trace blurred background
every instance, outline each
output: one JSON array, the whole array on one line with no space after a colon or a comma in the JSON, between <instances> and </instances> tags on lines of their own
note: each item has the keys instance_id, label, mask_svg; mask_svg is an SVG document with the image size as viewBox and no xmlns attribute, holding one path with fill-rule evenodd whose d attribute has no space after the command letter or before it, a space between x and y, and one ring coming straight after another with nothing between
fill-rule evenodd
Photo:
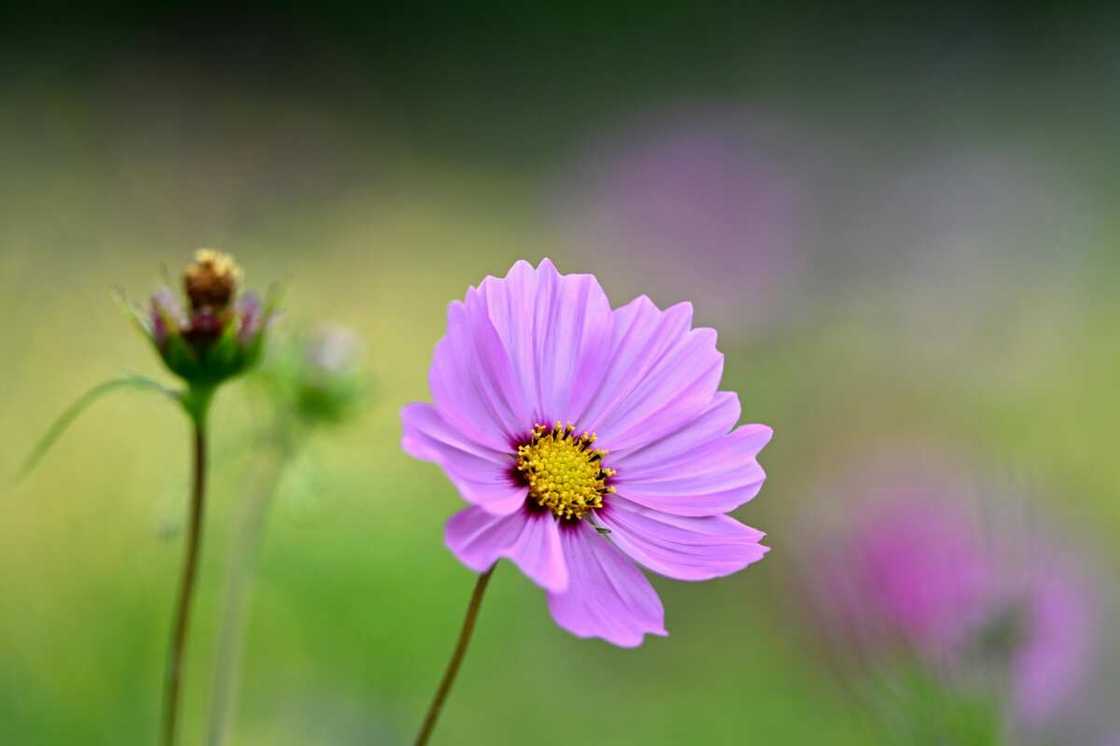
<instances>
[{"instance_id":1,"label":"blurred background","mask_svg":"<svg viewBox=\"0 0 1120 746\"><path fill-rule=\"evenodd\" d=\"M352 419L310 437L281 475L260 551L231 744L404 744L412 737L455 639L473 578L442 546L442 524L461 502L436 467L411 461L398 449L400 406L427 397L426 370L450 300L520 258L552 257L564 272L595 272L616 306L644 291L662 305L691 299L699 323L717 327L727 360L723 388L741 392L745 421L771 424L777 435L761 458L770 480L739 518L768 532L769 557L738 576L699 585L658 580L671 636L629 651L570 637L550 622L543 594L509 565L497 570L470 655L434 740L446 744L919 743L888 722L913 709L890 682L916 658L945 690L994 693L1006 743L1115 744L1118 640L1109 616L1120 563L1120 462L1117 458L1120 168L1119 17L1106 6L1051 3L982 10L964 2L916 12L888 4L754 4L703 11L686 2L389 6L338 3L233 11L177 3L109 4L88 11L65 2L0 11L0 331L0 474L15 474L36 437L67 404L95 383L128 371L164 377L156 357L111 301L115 287L141 301L198 246L220 246L240 258L249 286L284 285L286 324L342 323L360 336L370 393ZM0 736L2 744L152 744L188 493L186 419L155 397L122 393L91 408L28 479L0 487ZM258 487L254 457L263 422L248 379L223 389L216 410L210 512L187 673L183 743L205 743L225 579L240 505ZM1007 609L1025 609L997 649L991 686L962 670L980 654L915 619L968 616L993 583ZM853 621L882 601L907 613ZM958 512L964 528L926 529ZM916 537L881 547L865 537Z\"/></svg>"}]
</instances>

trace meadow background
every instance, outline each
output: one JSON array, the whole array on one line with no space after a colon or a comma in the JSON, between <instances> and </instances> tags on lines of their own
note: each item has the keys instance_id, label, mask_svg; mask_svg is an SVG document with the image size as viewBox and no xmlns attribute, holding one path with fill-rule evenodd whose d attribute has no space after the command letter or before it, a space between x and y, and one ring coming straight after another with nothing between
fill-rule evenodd
<instances>
[{"instance_id":1,"label":"meadow background","mask_svg":"<svg viewBox=\"0 0 1120 746\"><path fill-rule=\"evenodd\" d=\"M167 377L111 299L114 287L140 301L200 245L236 253L252 286L284 285L286 324L343 323L361 334L372 397L358 419L315 437L283 477L260 558L233 744L406 744L414 733L457 633L473 578L442 546L442 524L461 501L438 470L399 451L401 405L427 397L426 370L450 300L520 258L552 257L563 272L595 272L615 305L645 291L662 305L691 299L700 323L717 326L726 360L724 388L741 392L745 421L769 423L777 434L762 456L770 481L738 517L769 532L767 560L732 578L698 585L658 580L671 635L632 652L570 637L549 620L543 595L508 564L497 570L473 646L434 741L461 744L876 744L873 726L831 667L798 597L820 522L874 490L881 462L953 464L953 477L982 486L1073 552L1107 597L1120 568L1120 462L1117 458L1120 144L1116 16L1103 7L1040 4L1003 12L951 4L934 13L869 2L830 10L803 3L701 12L688 3L573 4L547 9L500 2L486 10L425 4L405 10L334 3L237 13L188 6L107 4L95 11L63 6L3 11L0 123L0 475L14 475L38 434L84 389L127 370ZM144 744L153 742L188 487L188 426L179 412L146 394L121 394L90 409L29 479L0 486L0 744ZM251 463L260 421L248 379L222 390L215 413L210 509L187 673L183 743L202 743L223 580L238 503L253 488ZM1105 616L1093 676L1049 742L1095 746L1116 729L1116 634Z\"/></svg>"}]
</instances>

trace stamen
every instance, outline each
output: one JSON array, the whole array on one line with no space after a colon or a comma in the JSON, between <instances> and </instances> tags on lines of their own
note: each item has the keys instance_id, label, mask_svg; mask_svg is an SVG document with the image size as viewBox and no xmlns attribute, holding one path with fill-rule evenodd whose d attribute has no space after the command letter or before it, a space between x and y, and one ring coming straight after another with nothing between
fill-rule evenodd
<instances>
[{"instance_id":1,"label":"stamen","mask_svg":"<svg viewBox=\"0 0 1120 746\"><path fill-rule=\"evenodd\" d=\"M558 518L573 520L583 519L587 512L603 507L603 496L614 492L615 488L606 483L617 471L602 466L602 459L608 454L605 450L591 448L598 438L594 432L577 434L574 424L557 421L551 427L541 423L534 427L529 442L518 447L516 469L529 485L529 498L542 508L547 508Z\"/></svg>"}]
</instances>

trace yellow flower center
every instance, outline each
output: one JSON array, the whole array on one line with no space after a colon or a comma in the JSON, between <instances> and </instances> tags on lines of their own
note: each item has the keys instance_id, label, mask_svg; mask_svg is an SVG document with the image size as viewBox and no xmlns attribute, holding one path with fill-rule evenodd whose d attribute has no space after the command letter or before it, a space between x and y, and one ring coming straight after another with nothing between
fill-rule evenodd
<instances>
[{"instance_id":1,"label":"yellow flower center","mask_svg":"<svg viewBox=\"0 0 1120 746\"><path fill-rule=\"evenodd\" d=\"M615 474L614 470L602 467L602 459L607 455L607 451L591 448L597 436L586 433L576 435L574 425L557 422L554 426L536 425L529 443L518 446L516 468L529 485L529 497L541 507L550 509L557 518L581 520L588 511L602 507L604 495L615 492L615 488L607 485L607 480Z\"/></svg>"}]
</instances>

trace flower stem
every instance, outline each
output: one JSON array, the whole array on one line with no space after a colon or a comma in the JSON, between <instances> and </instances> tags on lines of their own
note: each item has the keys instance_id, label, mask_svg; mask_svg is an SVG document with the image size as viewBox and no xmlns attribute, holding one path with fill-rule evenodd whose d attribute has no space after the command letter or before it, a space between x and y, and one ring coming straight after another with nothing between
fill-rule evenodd
<instances>
[{"instance_id":1,"label":"flower stem","mask_svg":"<svg viewBox=\"0 0 1120 746\"><path fill-rule=\"evenodd\" d=\"M192 416L194 457L193 466L193 481L186 549L173 625L165 687L163 728L161 743L165 746L174 746L179 706L182 665L188 634L190 612L198 564L204 513L207 459L206 452L205 407L198 416Z\"/></svg>"},{"instance_id":2,"label":"flower stem","mask_svg":"<svg viewBox=\"0 0 1120 746\"><path fill-rule=\"evenodd\" d=\"M255 486L250 492L231 553L222 621L219 634L208 734L208 746L223 746L227 739L235 704L254 570L263 540L269 510L286 467L293 457L297 446L292 437L285 437L283 429L278 427L276 436L261 442L261 461L253 482Z\"/></svg>"},{"instance_id":3,"label":"flower stem","mask_svg":"<svg viewBox=\"0 0 1120 746\"><path fill-rule=\"evenodd\" d=\"M467 611L455 650L448 664L415 742L415 746L425 746L428 742L449 692L454 682L470 641L486 588L494 568L494 565L479 575L469 603Z\"/></svg>"}]
</instances>

